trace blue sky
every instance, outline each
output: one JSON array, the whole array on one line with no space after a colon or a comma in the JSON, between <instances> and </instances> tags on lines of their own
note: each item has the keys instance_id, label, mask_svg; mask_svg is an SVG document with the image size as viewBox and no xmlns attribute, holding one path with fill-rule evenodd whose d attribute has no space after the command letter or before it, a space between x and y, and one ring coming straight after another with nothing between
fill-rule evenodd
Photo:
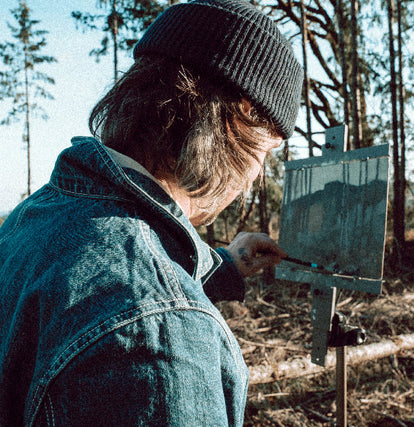
<instances>
[{"instance_id":1,"label":"blue sky","mask_svg":"<svg viewBox=\"0 0 414 427\"><path fill-rule=\"evenodd\" d=\"M77 135L89 135L87 123L90 110L110 86L113 78L113 71L111 56L105 57L98 63L89 55L89 51L100 44L103 33L77 30L71 12L77 10L95 12L96 0L55 0L51 2L40 0L26 0L31 10L31 18L41 21L36 28L48 30L47 40L48 44L43 50L44 54L55 56L58 61L56 64L48 64L42 70L55 79L56 85L49 85L49 91L55 96L55 101L40 101L49 114L49 121L32 118L31 123L32 158L32 193L48 181L57 156L63 149L69 146L71 137ZM9 212L20 200L22 194L26 192L27 178L26 152L22 141L23 121L10 126L0 126L0 213ZM17 6L17 0L0 0L0 9L3 13L0 22L2 40L12 40L10 32L6 25L7 21L14 25L14 20L9 10ZM130 65L133 59L121 52L120 69L125 71ZM4 117L8 111L7 102L0 101L0 118Z\"/></svg>"},{"instance_id":2,"label":"blue sky","mask_svg":"<svg viewBox=\"0 0 414 427\"><path fill-rule=\"evenodd\" d=\"M49 114L49 120L45 121L31 117L32 193L38 189L48 181L58 154L65 148L69 146L71 137L79 135L89 135L87 123L90 110L111 85L113 77L112 55L104 56L98 64L94 58L89 56L90 50L99 46L104 33L97 31L93 32L76 29L75 22L70 13L77 10L94 13L104 13L96 8L96 0L56 0L52 2L43 0L26 0L31 10L31 18L41 21L36 28L48 30L47 45L42 53L54 56L59 61L55 64L48 64L41 70L55 79L56 84L48 88L55 98L55 101L40 101ZM0 214L11 211L19 202L27 187L27 172L26 152L22 140L24 122L22 121L10 126L0 126ZM0 19L0 30L3 40L13 40L5 22L15 23L9 9L17 7L18 0L0 0L0 9L3 13ZM307 157L306 140L295 134L291 142L298 150L300 157ZM119 71L128 69L132 62L131 54L121 53L119 60ZM0 100L0 120L8 113L8 103ZM302 58L300 39L296 37L294 43L298 58ZM298 124L305 129L305 114L302 110L299 115ZM323 145L323 135L317 135L315 139ZM321 130L320 126L312 125L313 132ZM314 72L319 72L316 63L312 65ZM316 155L320 154L317 149Z\"/></svg>"},{"instance_id":3,"label":"blue sky","mask_svg":"<svg viewBox=\"0 0 414 427\"><path fill-rule=\"evenodd\" d=\"M99 46L104 33L97 31L84 32L76 27L70 12L77 10L94 13L104 13L96 8L96 0L55 0L51 2L43 0L26 0L31 10L31 18L41 21L36 28L49 31L43 53L54 56L58 62L54 64L48 64L41 70L55 79L56 84L48 87L55 99L54 101L40 101L50 117L45 121L31 117L31 147L32 193L48 182L51 173L58 154L65 148L69 146L71 137L78 135L90 135L87 124L90 110L111 85L113 77L112 55L108 55L96 63L94 58L89 56L90 50ZM11 126L0 126L0 214L11 211L20 201L27 188L27 167L26 152L22 140L24 122L22 121ZM13 41L10 32L5 22L14 23L14 19L9 11L17 6L19 0L0 0L0 8L3 12L0 24L2 39ZM128 69L132 62L131 54L121 53L119 60L119 71ZM0 120L8 113L7 102L0 101ZM306 145L302 138L296 138L295 143Z\"/></svg>"}]
</instances>

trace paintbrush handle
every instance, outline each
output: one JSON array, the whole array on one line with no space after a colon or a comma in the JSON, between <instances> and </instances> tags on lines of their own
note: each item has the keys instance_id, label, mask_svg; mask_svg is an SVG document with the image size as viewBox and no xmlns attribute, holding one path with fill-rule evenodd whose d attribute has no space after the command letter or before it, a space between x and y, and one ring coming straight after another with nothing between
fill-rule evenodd
<instances>
[{"instance_id":1,"label":"paintbrush handle","mask_svg":"<svg viewBox=\"0 0 414 427\"><path fill-rule=\"evenodd\" d=\"M282 260L291 262L297 264L314 268L320 269L324 269L324 267L319 265L315 263L304 261L296 258L290 257L289 256L282 259Z\"/></svg>"}]
</instances>

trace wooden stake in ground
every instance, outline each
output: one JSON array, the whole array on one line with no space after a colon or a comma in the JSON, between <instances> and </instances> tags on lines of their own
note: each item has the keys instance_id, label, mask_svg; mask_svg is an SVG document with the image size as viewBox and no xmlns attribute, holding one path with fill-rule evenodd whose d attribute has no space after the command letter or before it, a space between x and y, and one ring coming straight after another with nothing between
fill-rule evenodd
<instances>
[{"instance_id":1,"label":"wooden stake in ground","mask_svg":"<svg viewBox=\"0 0 414 427\"><path fill-rule=\"evenodd\" d=\"M347 357L346 359L347 351L347 347L345 346L343 347L337 347L336 350L336 403L337 407L336 418L336 422L338 427L347 427Z\"/></svg>"}]
</instances>

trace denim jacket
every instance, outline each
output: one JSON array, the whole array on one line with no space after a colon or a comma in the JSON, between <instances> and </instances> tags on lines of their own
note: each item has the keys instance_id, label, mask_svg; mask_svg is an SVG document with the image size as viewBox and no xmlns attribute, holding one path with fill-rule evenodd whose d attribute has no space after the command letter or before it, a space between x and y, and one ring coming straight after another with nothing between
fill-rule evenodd
<instances>
[{"instance_id":1,"label":"denim jacket","mask_svg":"<svg viewBox=\"0 0 414 427\"><path fill-rule=\"evenodd\" d=\"M94 138L74 138L73 146L61 152L49 183L26 200L13 211L0 229L0 426L34 426L242 426L248 381L247 369L236 340L213 303L220 299L244 299L243 280L226 250L212 251L200 238L177 204L149 177L133 169L120 167L105 147Z\"/></svg>"}]
</instances>

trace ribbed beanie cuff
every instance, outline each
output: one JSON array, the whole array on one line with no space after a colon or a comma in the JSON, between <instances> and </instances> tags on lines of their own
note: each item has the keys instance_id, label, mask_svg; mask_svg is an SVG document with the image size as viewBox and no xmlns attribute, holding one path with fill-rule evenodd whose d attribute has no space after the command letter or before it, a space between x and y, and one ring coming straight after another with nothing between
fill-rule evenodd
<instances>
[{"instance_id":1,"label":"ribbed beanie cuff","mask_svg":"<svg viewBox=\"0 0 414 427\"><path fill-rule=\"evenodd\" d=\"M248 98L267 115L272 119L282 136L286 139L292 135L300 104L303 70L294 55L291 45L280 32L273 21L244 0L196 0L189 3L176 4L161 14L148 29L134 48L134 59L145 53L155 53L182 60L183 64L187 65L208 76L223 79L244 96Z\"/></svg>"}]
</instances>

